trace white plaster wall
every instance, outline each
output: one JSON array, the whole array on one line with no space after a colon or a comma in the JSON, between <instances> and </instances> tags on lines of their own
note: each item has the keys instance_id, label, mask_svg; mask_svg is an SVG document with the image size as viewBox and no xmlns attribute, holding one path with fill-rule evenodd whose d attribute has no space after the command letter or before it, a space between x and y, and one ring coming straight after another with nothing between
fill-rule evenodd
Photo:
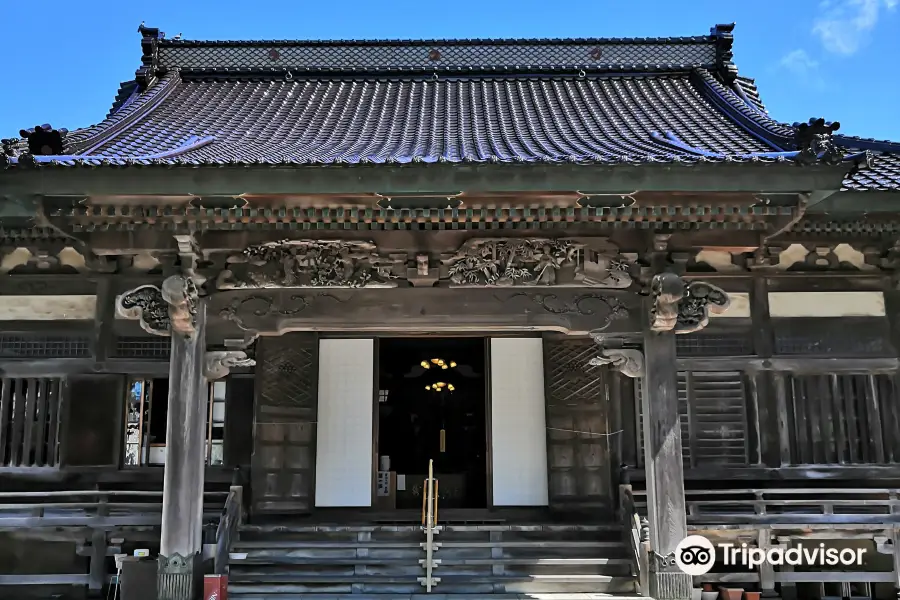
<instances>
[{"instance_id":1,"label":"white plaster wall","mask_svg":"<svg viewBox=\"0 0 900 600\"><path fill-rule=\"evenodd\" d=\"M545 506L549 503L544 386L543 345L541 338L491 338L490 343L491 410L493 499L494 506Z\"/></svg>"},{"instance_id":2,"label":"white plaster wall","mask_svg":"<svg viewBox=\"0 0 900 600\"><path fill-rule=\"evenodd\" d=\"M770 316L777 317L882 317L886 315L883 292L873 291L862 291L860 292L768 292Z\"/></svg>"},{"instance_id":3,"label":"white plaster wall","mask_svg":"<svg viewBox=\"0 0 900 600\"><path fill-rule=\"evenodd\" d=\"M717 314L710 312L710 318L750 318L750 305L748 293L728 293L730 301L729 307L725 312Z\"/></svg>"},{"instance_id":4,"label":"white plaster wall","mask_svg":"<svg viewBox=\"0 0 900 600\"><path fill-rule=\"evenodd\" d=\"M319 342L319 365L315 503L316 507L371 507L372 481L373 398L374 372L374 339L326 339Z\"/></svg>"},{"instance_id":5,"label":"white plaster wall","mask_svg":"<svg viewBox=\"0 0 900 600\"><path fill-rule=\"evenodd\" d=\"M23 320L94 320L96 307L96 295L44 295L40 296L10 295L0 297L0 321Z\"/></svg>"}]
</instances>

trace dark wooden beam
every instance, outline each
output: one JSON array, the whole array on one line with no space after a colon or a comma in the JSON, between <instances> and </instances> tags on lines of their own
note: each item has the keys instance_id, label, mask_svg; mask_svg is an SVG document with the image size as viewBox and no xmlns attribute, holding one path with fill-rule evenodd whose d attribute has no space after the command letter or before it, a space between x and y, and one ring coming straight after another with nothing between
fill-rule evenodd
<instances>
[{"instance_id":1,"label":"dark wooden beam","mask_svg":"<svg viewBox=\"0 0 900 600\"><path fill-rule=\"evenodd\" d=\"M762 358L730 357L679 358L676 363L679 371L687 370L708 371L724 371L743 370L748 372L769 371L790 371L806 373L890 373L900 367L900 358L840 358L824 356L798 356L798 357L766 359Z\"/></svg>"},{"instance_id":2,"label":"dark wooden beam","mask_svg":"<svg viewBox=\"0 0 900 600\"><path fill-rule=\"evenodd\" d=\"M698 467L684 470L685 480L698 484L689 486L693 489L698 489L698 486L707 487L711 481L727 483L733 481L749 482L753 481L766 482L824 480L866 481L875 482L887 488L895 484L887 482L900 481L900 464L893 465L824 465L788 466L778 468L762 467ZM644 469L629 470L629 478L636 482L647 480Z\"/></svg>"},{"instance_id":3,"label":"dark wooden beam","mask_svg":"<svg viewBox=\"0 0 900 600\"><path fill-rule=\"evenodd\" d=\"M89 592L98 592L102 590L107 580L106 566L107 548L107 537L105 531L94 531L91 536L91 544L92 550L90 558L88 588Z\"/></svg>"},{"instance_id":4,"label":"dark wooden beam","mask_svg":"<svg viewBox=\"0 0 900 600\"><path fill-rule=\"evenodd\" d=\"M687 535L678 388L677 384L675 331L654 332L647 321L644 336L645 373L642 382L642 405L648 514L650 532L651 560L651 596L658 599L675 600L688 600L691 596L691 578L672 565L664 564L661 559L673 555L678 545ZM647 298L643 312L646 320L653 308L652 298Z\"/></svg>"},{"instance_id":5,"label":"dark wooden beam","mask_svg":"<svg viewBox=\"0 0 900 600\"><path fill-rule=\"evenodd\" d=\"M756 442L755 455L751 455L751 464L764 464L770 466L780 466L780 445L778 412L775 399L774 384L771 371L765 371L747 374L750 379L750 399L756 413L756 419L751 424ZM768 282L765 277L757 275L753 280L753 285L750 295L750 303L754 351L764 362L772 357L774 341L768 302Z\"/></svg>"},{"instance_id":6,"label":"dark wooden beam","mask_svg":"<svg viewBox=\"0 0 900 600\"><path fill-rule=\"evenodd\" d=\"M616 165L458 165L442 164L393 166L383 165L344 167L154 167L109 169L63 168L19 169L0 171L0 187L8 199L22 205L15 218L27 216L29 205L20 201L23 197L36 194L83 197L117 195L151 196L208 195L233 197L248 194L270 195L379 193L384 194L421 194L471 192L516 192L554 190L588 190L595 194L630 194L636 191L680 192L712 192L805 193L819 190L838 191L848 170L844 165L821 165L799 168L795 164L719 163L698 163L691 166L675 166L670 164Z\"/></svg>"},{"instance_id":7,"label":"dark wooden beam","mask_svg":"<svg viewBox=\"0 0 900 600\"><path fill-rule=\"evenodd\" d=\"M91 341L91 354L97 362L104 362L111 354L111 346L114 342L113 337L113 327L115 316L115 294L112 288L112 281L108 278L103 278L97 282L96 297L96 304L94 324Z\"/></svg>"},{"instance_id":8,"label":"dark wooden beam","mask_svg":"<svg viewBox=\"0 0 900 600\"><path fill-rule=\"evenodd\" d=\"M80 374L131 374L147 376L165 376L169 373L168 361L154 360L112 359L101 362L96 362L92 359L77 359L0 359L0 376L7 377L63 377Z\"/></svg>"}]
</instances>

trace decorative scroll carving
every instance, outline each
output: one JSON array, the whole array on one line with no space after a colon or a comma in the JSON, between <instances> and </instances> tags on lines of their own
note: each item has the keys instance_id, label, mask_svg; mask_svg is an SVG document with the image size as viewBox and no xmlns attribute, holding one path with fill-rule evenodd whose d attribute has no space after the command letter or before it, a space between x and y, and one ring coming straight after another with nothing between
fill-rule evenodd
<instances>
[{"instance_id":1,"label":"decorative scroll carving","mask_svg":"<svg viewBox=\"0 0 900 600\"><path fill-rule=\"evenodd\" d=\"M652 331L673 331L677 334L691 333L705 328L708 323L710 313L719 314L728 309L730 302L728 294L718 287L705 282L693 281L687 283L678 276L671 273L664 273L654 276L651 282L651 297L653 301L650 316L650 327Z\"/></svg>"},{"instance_id":2,"label":"decorative scroll carving","mask_svg":"<svg viewBox=\"0 0 900 600\"><path fill-rule=\"evenodd\" d=\"M585 291L573 288L554 290L551 295L530 287L527 291L518 288L454 290L436 287L410 288L379 290L294 290L278 289L260 290L249 293L245 290L222 292L210 296L208 312L246 332L268 334L289 331L320 331L324 330L365 331L390 329L411 331L464 330L476 326L491 331L510 329L546 329L583 334L595 330L623 330L636 304L631 295Z\"/></svg>"},{"instance_id":3,"label":"decorative scroll carving","mask_svg":"<svg viewBox=\"0 0 900 600\"><path fill-rule=\"evenodd\" d=\"M217 380L227 376L232 368L251 367L256 365L256 361L248 357L246 352L242 351L214 351L212 352L207 352L205 357L204 372L205 377L211 381Z\"/></svg>"},{"instance_id":4,"label":"decorative scroll carving","mask_svg":"<svg viewBox=\"0 0 900 600\"><path fill-rule=\"evenodd\" d=\"M117 298L116 309L118 314L127 319L139 320L140 326L149 333L164 336L169 334L170 323L167 304L163 298L160 288L154 285L143 285L123 294Z\"/></svg>"},{"instance_id":5,"label":"decorative scroll carving","mask_svg":"<svg viewBox=\"0 0 900 600\"><path fill-rule=\"evenodd\" d=\"M460 287L534 285L623 289L629 287L632 282L628 263L620 256L614 247L603 240L581 239L540 239L499 238L470 240L463 245L457 253L442 260L452 286Z\"/></svg>"},{"instance_id":6,"label":"decorative scroll carving","mask_svg":"<svg viewBox=\"0 0 900 600\"><path fill-rule=\"evenodd\" d=\"M195 331L198 290L192 279L179 276L173 276L166 279L160 287L153 285L143 285L121 295L116 302L116 310L118 314L127 319L139 320L142 329L152 334L164 336L174 332L190 337Z\"/></svg>"},{"instance_id":7,"label":"decorative scroll carving","mask_svg":"<svg viewBox=\"0 0 900 600\"><path fill-rule=\"evenodd\" d=\"M276 298L262 295L253 295L249 296L236 298L219 311L219 316L234 323L241 329L245 331L253 330L245 325L245 317L257 317L278 316L283 317L296 315L310 306L313 297L306 297L299 295L291 295L289 299L291 306L281 307L276 306Z\"/></svg>"},{"instance_id":8,"label":"decorative scroll carving","mask_svg":"<svg viewBox=\"0 0 900 600\"><path fill-rule=\"evenodd\" d=\"M227 258L228 267L219 274L217 285L218 289L261 288L311 288L331 287L346 288L379 287L396 287L396 276L392 271L394 262L378 255L375 245L369 242L342 241L283 240L249 247L240 254Z\"/></svg>"},{"instance_id":9,"label":"decorative scroll carving","mask_svg":"<svg viewBox=\"0 0 900 600\"><path fill-rule=\"evenodd\" d=\"M617 298L598 294L582 294L567 300L561 298L555 294L531 294L523 292L509 297L505 301L520 297L528 298L546 311L558 315L572 315L587 316L604 314L605 318L603 322L598 324L597 331L601 331L609 326L613 320L627 318L628 311L624 304Z\"/></svg>"},{"instance_id":10,"label":"decorative scroll carving","mask_svg":"<svg viewBox=\"0 0 900 600\"><path fill-rule=\"evenodd\" d=\"M633 349L611 348L609 349L601 349L601 356L590 359L588 364L592 366L599 366L608 365L615 370L630 378L638 378L643 376L644 370L644 360L643 353L639 350Z\"/></svg>"}]
</instances>

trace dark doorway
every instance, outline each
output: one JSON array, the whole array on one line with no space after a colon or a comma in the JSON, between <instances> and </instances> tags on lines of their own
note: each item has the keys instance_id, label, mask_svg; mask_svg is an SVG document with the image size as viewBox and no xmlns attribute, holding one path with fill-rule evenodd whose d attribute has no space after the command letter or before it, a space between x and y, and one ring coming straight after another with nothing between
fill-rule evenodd
<instances>
[{"instance_id":1,"label":"dark doorway","mask_svg":"<svg viewBox=\"0 0 900 600\"><path fill-rule=\"evenodd\" d=\"M422 504L421 488L431 458L438 478L440 505L446 508L487 508L487 418L485 340L480 338L420 339L391 338L379 340L379 381L378 448L379 459L389 457L390 471L396 474L396 509L420 509Z\"/></svg>"}]
</instances>

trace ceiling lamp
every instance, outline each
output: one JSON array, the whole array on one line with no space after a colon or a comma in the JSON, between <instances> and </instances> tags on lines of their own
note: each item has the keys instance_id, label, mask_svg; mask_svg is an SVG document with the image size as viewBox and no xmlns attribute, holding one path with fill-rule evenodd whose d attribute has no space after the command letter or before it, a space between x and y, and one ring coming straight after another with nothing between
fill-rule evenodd
<instances>
[{"instance_id":1,"label":"ceiling lamp","mask_svg":"<svg viewBox=\"0 0 900 600\"><path fill-rule=\"evenodd\" d=\"M441 358L433 358L429 360L425 360L421 361L420 365L423 369L438 368L445 370L449 368L455 368L458 364L454 361L446 361Z\"/></svg>"},{"instance_id":2,"label":"ceiling lamp","mask_svg":"<svg viewBox=\"0 0 900 600\"><path fill-rule=\"evenodd\" d=\"M426 391L433 391L438 392L446 390L451 392L455 390L455 386L453 384L449 384L445 382L438 382L433 384L425 386Z\"/></svg>"}]
</instances>

